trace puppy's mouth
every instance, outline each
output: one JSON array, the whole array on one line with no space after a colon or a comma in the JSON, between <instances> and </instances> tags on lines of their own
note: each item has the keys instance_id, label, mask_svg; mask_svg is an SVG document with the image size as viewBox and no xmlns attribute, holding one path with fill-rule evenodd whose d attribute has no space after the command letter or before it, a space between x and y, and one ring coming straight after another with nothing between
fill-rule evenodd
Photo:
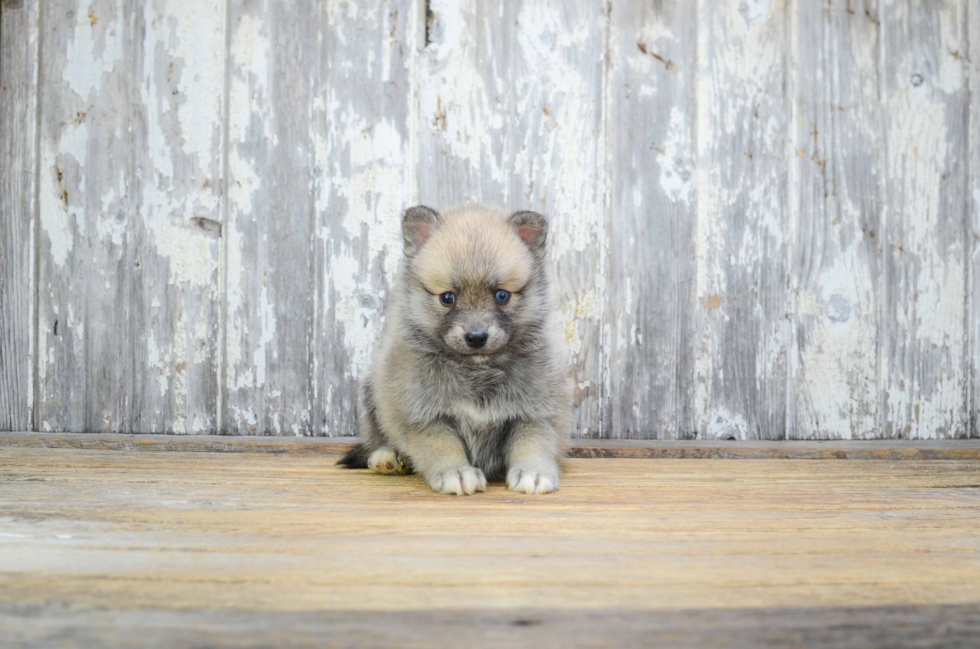
<instances>
[{"instance_id":1,"label":"puppy's mouth","mask_svg":"<svg viewBox=\"0 0 980 649\"><path fill-rule=\"evenodd\" d=\"M490 349L478 349L466 348L462 349L449 344L450 348L458 355L475 363L483 363L488 361L502 351L503 346Z\"/></svg>"},{"instance_id":2,"label":"puppy's mouth","mask_svg":"<svg viewBox=\"0 0 980 649\"><path fill-rule=\"evenodd\" d=\"M484 349L468 349L461 354L474 359L486 359L496 354L500 350L495 348L490 350Z\"/></svg>"}]
</instances>

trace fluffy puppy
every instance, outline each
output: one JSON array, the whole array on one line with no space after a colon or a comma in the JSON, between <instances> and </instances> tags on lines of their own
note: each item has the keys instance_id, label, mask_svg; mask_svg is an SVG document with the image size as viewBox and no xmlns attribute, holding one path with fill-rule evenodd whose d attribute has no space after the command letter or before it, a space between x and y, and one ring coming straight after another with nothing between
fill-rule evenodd
<instances>
[{"instance_id":1,"label":"fluffy puppy","mask_svg":"<svg viewBox=\"0 0 980 649\"><path fill-rule=\"evenodd\" d=\"M546 257L547 221L541 214L525 211L509 215L476 207L441 214L427 206L408 208L403 219L404 253L383 340L372 372L360 389L360 443L339 462L351 468L369 468L380 473L420 473L435 492L462 495L486 490L487 480L505 480L509 490L527 494L547 494L559 488L559 463L570 424L570 388L565 364L552 339L550 323L552 312Z\"/></svg>"}]
</instances>

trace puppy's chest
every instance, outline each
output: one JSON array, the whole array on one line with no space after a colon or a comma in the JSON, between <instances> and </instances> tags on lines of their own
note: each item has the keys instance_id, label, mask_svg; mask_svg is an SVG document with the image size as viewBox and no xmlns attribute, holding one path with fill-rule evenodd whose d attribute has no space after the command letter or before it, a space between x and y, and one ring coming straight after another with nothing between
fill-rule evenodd
<instances>
[{"instance_id":1,"label":"puppy's chest","mask_svg":"<svg viewBox=\"0 0 980 649\"><path fill-rule=\"evenodd\" d=\"M510 384L504 376L492 376L491 380L483 376L475 377L461 376L457 382L449 384L441 393L438 400L442 414L448 415L458 422L460 426L476 430L494 427L518 416L518 410Z\"/></svg>"},{"instance_id":2,"label":"puppy's chest","mask_svg":"<svg viewBox=\"0 0 980 649\"><path fill-rule=\"evenodd\" d=\"M449 404L450 415L463 427L474 430L491 428L501 425L516 416L516 410L505 400L498 399L485 403L480 403L467 399L456 399Z\"/></svg>"}]
</instances>

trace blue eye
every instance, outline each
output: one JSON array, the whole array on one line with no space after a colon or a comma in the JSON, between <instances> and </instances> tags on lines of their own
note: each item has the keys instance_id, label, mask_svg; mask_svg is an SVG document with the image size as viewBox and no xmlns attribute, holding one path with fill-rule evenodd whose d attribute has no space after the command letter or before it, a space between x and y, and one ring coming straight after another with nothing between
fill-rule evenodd
<instances>
[{"instance_id":1,"label":"blue eye","mask_svg":"<svg viewBox=\"0 0 980 649\"><path fill-rule=\"evenodd\" d=\"M451 292L445 292L439 296L440 301L443 306L450 307L454 305L456 300L455 294Z\"/></svg>"},{"instance_id":2,"label":"blue eye","mask_svg":"<svg viewBox=\"0 0 980 649\"><path fill-rule=\"evenodd\" d=\"M495 292L495 300L498 304L502 305L508 303L511 295L508 291L501 289Z\"/></svg>"}]
</instances>

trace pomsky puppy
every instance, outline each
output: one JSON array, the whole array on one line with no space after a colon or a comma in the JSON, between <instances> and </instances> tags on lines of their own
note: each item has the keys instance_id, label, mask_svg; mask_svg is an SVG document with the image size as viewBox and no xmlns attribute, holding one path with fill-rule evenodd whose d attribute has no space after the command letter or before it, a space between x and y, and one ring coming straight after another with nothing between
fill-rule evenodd
<instances>
[{"instance_id":1,"label":"pomsky puppy","mask_svg":"<svg viewBox=\"0 0 980 649\"><path fill-rule=\"evenodd\" d=\"M509 490L527 494L547 494L559 488L559 465L571 420L571 397L566 365L552 337L552 308L546 258L547 220L537 212L523 211L509 215L477 207L442 213L419 205L405 211L402 228L405 254L397 277L383 341L370 376L360 385L360 442L339 464L389 474L420 473L435 492L462 495L486 490L487 480L505 480Z\"/></svg>"}]
</instances>

